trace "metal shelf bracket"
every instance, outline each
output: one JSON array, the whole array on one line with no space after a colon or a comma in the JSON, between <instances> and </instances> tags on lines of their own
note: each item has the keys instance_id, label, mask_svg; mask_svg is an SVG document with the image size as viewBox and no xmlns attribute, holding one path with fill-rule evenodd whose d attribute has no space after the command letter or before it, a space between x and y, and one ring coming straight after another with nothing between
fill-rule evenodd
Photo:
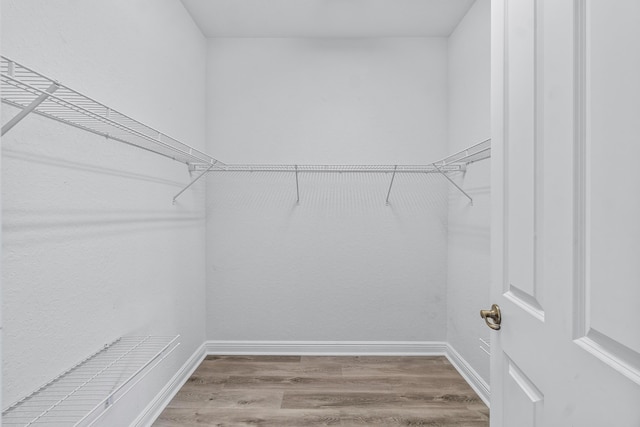
<instances>
[{"instance_id":1,"label":"metal shelf bracket","mask_svg":"<svg viewBox=\"0 0 640 427\"><path fill-rule=\"evenodd\" d=\"M295 165L295 170L296 188L296 192L297 198L296 202L298 205L300 201L299 188L298 169L298 165Z\"/></svg>"},{"instance_id":2,"label":"metal shelf bracket","mask_svg":"<svg viewBox=\"0 0 640 427\"><path fill-rule=\"evenodd\" d=\"M395 164L391 179L386 199L386 204L388 207L389 203L389 199L393 184L397 169L398 166L396 165Z\"/></svg>"},{"instance_id":3,"label":"metal shelf bracket","mask_svg":"<svg viewBox=\"0 0 640 427\"><path fill-rule=\"evenodd\" d=\"M56 83L52 83L46 90L45 92L41 93L38 97L4 125L2 126L1 131L1 136L3 136L11 129L30 113L33 111L52 94L61 86Z\"/></svg>"},{"instance_id":4,"label":"metal shelf bracket","mask_svg":"<svg viewBox=\"0 0 640 427\"><path fill-rule=\"evenodd\" d=\"M470 200L470 204L473 205L473 200L471 196L466 192L456 183L445 173L434 163L433 164L433 165L438 171L443 176L461 192Z\"/></svg>"},{"instance_id":5,"label":"metal shelf bracket","mask_svg":"<svg viewBox=\"0 0 640 427\"><path fill-rule=\"evenodd\" d=\"M177 198L196 182L199 180L206 174L215 166L216 162L215 160L208 168L194 179L185 187L178 193L173 197L173 200L172 202L175 206L176 200Z\"/></svg>"}]
</instances>

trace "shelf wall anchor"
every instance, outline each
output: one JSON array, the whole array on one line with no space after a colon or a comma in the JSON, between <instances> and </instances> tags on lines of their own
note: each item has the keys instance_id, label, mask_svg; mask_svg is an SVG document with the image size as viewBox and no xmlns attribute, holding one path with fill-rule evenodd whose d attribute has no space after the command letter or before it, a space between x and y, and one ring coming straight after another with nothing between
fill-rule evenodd
<instances>
[{"instance_id":1,"label":"shelf wall anchor","mask_svg":"<svg viewBox=\"0 0 640 427\"><path fill-rule=\"evenodd\" d=\"M209 167L189 183L189 184L173 197L173 204L177 203L176 202L176 199L183 193L191 186L196 182L199 180L213 168L217 162L215 160Z\"/></svg>"},{"instance_id":2,"label":"shelf wall anchor","mask_svg":"<svg viewBox=\"0 0 640 427\"><path fill-rule=\"evenodd\" d=\"M395 164L394 168L387 194L386 201L386 205L389 205L389 199L392 188L393 185L396 172L398 166L396 165Z\"/></svg>"},{"instance_id":3,"label":"shelf wall anchor","mask_svg":"<svg viewBox=\"0 0 640 427\"><path fill-rule=\"evenodd\" d=\"M470 204L473 205L473 200L471 196L466 192L456 183L444 172L434 163L433 164L433 165L437 170L443 176L461 192L470 200Z\"/></svg>"},{"instance_id":4,"label":"shelf wall anchor","mask_svg":"<svg viewBox=\"0 0 640 427\"><path fill-rule=\"evenodd\" d=\"M4 135L25 117L35 109L60 87L57 83L53 83L47 88L45 92L40 95L33 101L15 116L4 125L2 126L0 137Z\"/></svg>"}]
</instances>

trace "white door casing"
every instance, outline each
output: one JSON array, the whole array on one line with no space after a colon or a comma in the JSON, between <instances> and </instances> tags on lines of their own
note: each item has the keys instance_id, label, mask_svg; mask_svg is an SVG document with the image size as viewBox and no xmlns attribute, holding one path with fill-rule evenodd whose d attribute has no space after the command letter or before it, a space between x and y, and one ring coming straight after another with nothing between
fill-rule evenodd
<instances>
[{"instance_id":1,"label":"white door casing","mask_svg":"<svg viewBox=\"0 0 640 427\"><path fill-rule=\"evenodd\" d=\"M492 298L502 309L502 330L492 333L491 388L491 423L492 427L557 426L591 426L640 427L640 275L640 170L632 163L640 153L640 0L496 0L492 1L492 275Z\"/></svg>"}]
</instances>

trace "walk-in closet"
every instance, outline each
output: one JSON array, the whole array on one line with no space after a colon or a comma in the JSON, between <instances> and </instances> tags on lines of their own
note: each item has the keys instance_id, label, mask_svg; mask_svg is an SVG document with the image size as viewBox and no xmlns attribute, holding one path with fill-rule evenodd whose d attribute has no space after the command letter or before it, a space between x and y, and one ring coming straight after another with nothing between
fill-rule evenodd
<instances>
[{"instance_id":1,"label":"walk-in closet","mask_svg":"<svg viewBox=\"0 0 640 427\"><path fill-rule=\"evenodd\" d=\"M427 425L481 427L560 426L640 425L640 343L637 332L638 268L638 171L624 163L638 151L640 32L633 23L640 17L638 1L456 0L0 0L2 246L2 422L3 426L199 426Z\"/></svg>"}]
</instances>

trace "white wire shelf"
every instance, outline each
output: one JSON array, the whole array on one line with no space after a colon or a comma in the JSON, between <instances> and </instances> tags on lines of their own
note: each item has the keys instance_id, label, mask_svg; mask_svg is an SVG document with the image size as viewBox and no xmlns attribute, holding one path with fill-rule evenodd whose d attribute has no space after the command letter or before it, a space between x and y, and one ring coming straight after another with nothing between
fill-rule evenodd
<instances>
[{"instance_id":1,"label":"white wire shelf","mask_svg":"<svg viewBox=\"0 0 640 427\"><path fill-rule=\"evenodd\" d=\"M487 139L466 149L433 163L421 165L303 165L281 164L227 164L197 165L194 169L202 172L184 188L173 197L174 204L177 198L193 184L209 173L214 172L287 172L295 174L296 194L296 202L300 203L300 192L299 173L391 173L391 179L387 193L386 204L388 205L391 192L396 174L415 174L436 173L441 175L447 180L473 204L473 199L459 184L449 177L449 173L466 171L467 165L491 157L491 139Z\"/></svg>"},{"instance_id":2,"label":"white wire shelf","mask_svg":"<svg viewBox=\"0 0 640 427\"><path fill-rule=\"evenodd\" d=\"M210 165L218 162L215 158L104 105L48 77L14 61L2 56L0 61L1 89L2 102L23 110L18 115L2 126L3 135L25 116L32 112L113 140L138 147L189 165L196 164Z\"/></svg>"},{"instance_id":3,"label":"white wire shelf","mask_svg":"<svg viewBox=\"0 0 640 427\"><path fill-rule=\"evenodd\" d=\"M392 173L395 171L397 173L439 173L438 169L433 165L317 165L267 164L228 164L224 165L215 165L209 172L287 172L330 173ZM442 166L442 170L448 172L455 172L463 170L463 165L459 164ZM203 169L199 166L198 169Z\"/></svg>"},{"instance_id":4,"label":"white wire shelf","mask_svg":"<svg viewBox=\"0 0 640 427\"><path fill-rule=\"evenodd\" d=\"M491 140L490 138L483 141L451 155L439 161L432 163L443 168L447 166L458 165L463 165L465 166L491 157Z\"/></svg>"},{"instance_id":5,"label":"white wire shelf","mask_svg":"<svg viewBox=\"0 0 640 427\"><path fill-rule=\"evenodd\" d=\"M45 425L50 427L87 426L97 419L103 412L116 402L129 390L177 347L178 336L170 337L148 336L144 337L123 337L113 342L43 386L28 396L11 405L2 412L2 426L20 426Z\"/></svg>"},{"instance_id":6,"label":"white wire shelf","mask_svg":"<svg viewBox=\"0 0 640 427\"><path fill-rule=\"evenodd\" d=\"M334 173L443 173L464 171L467 165L491 157L491 139L487 139L436 162L419 165L321 165L267 164L226 164L218 163L210 167L206 165L198 165L194 168L199 171L218 172L287 172Z\"/></svg>"}]
</instances>

